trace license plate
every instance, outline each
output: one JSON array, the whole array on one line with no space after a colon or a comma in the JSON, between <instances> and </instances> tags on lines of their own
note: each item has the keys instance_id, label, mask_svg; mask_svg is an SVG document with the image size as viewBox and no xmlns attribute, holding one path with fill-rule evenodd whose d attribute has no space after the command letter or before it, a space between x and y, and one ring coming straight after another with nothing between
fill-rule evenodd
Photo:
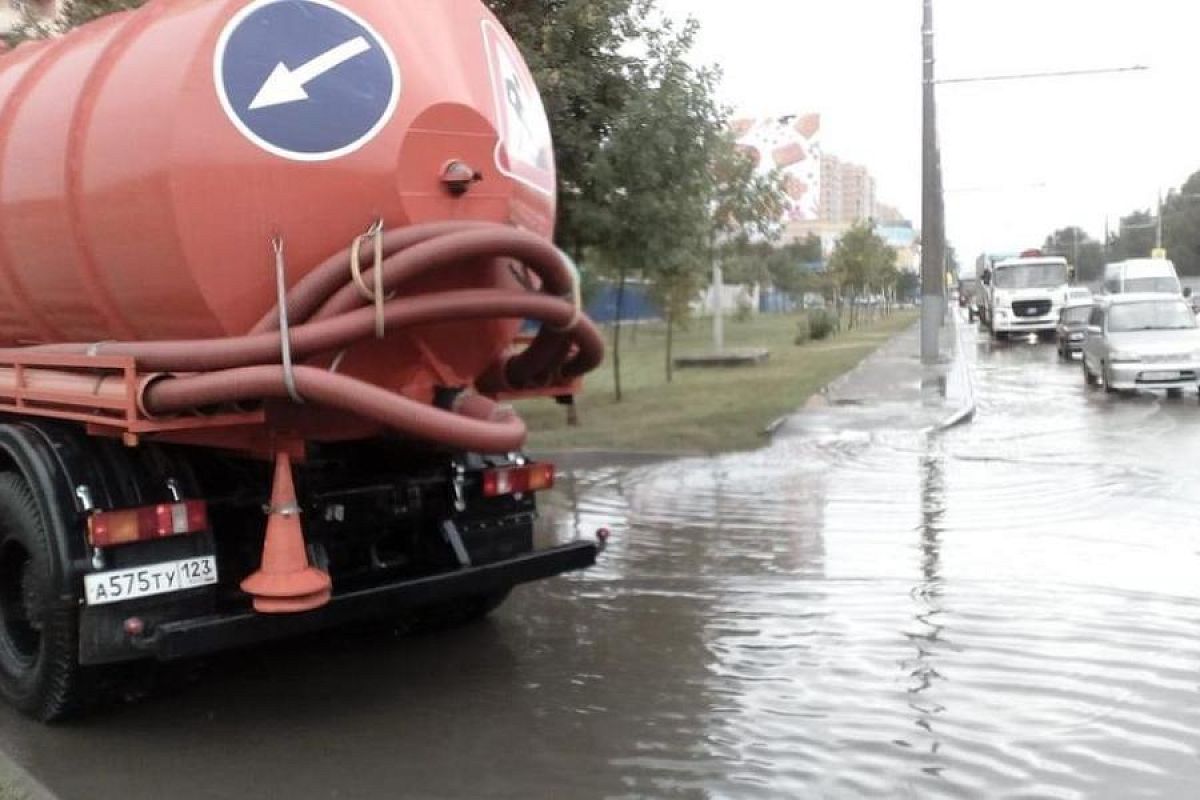
<instances>
[{"instance_id":1,"label":"license plate","mask_svg":"<svg viewBox=\"0 0 1200 800\"><path fill-rule=\"evenodd\" d=\"M101 605L200 587L217 583L218 578L215 556L202 556L180 560L92 574L84 576L85 598L88 605Z\"/></svg>"},{"instance_id":2,"label":"license plate","mask_svg":"<svg viewBox=\"0 0 1200 800\"><path fill-rule=\"evenodd\" d=\"M1142 379L1148 381L1159 381L1178 380L1181 374L1177 371L1149 371L1142 373Z\"/></svg>"}]
</instances>

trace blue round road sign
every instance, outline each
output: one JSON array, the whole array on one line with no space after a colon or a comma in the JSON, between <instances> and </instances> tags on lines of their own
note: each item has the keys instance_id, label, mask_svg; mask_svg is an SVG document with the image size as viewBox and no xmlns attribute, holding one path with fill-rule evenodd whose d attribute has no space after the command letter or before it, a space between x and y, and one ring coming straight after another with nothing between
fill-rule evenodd
<instances>
[{"instance_id":1,"label":"blue round road sign","mask_svg":"<svg viewBox=\"0 0 1200 800\"><path fill-rule=\"evenodd\" d=\"M214 79L222 106L239 132L263 149L286 158L308 161L328 160L353 152L374 137L393 115L400 93L400 76L395 57L386 42L365 20L329 0L255 0L233 16L219 37L214 58Z\"/></svg>"}]
</instances>

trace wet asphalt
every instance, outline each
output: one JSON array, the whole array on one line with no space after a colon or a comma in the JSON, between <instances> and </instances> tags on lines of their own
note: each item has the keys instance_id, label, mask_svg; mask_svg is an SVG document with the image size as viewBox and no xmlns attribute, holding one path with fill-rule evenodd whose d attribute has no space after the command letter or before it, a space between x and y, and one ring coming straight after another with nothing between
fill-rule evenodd
<instances>
[{"instance_id":1,"label":"wet asphalt","mask_svg":"<svg viewBox=\"0 0 1200 800\"><path fill-rule=\"evenodd\" d=\"M614 540L596 569L519 589L488 622L437 634L407 636L380 629L345 631L241 652L172 671L146 696L69 725L43 727L0 709L0 747L62 798L309 798L1194 797L1200 794L1200 533L1196 502L1200 484L1200 402L1147 395L1113 397L1084 386L1078 363L1061 363L1050 346L1023 342L995 345L971 334L966 345L975 370L978 413L971 424L930 436L927 423L942 410L923 402L908 336L843 383L828 401L785 422L772 444L757 452L671 461L591 457L578 460L545 502L542 541L563 541L611 526Z\"/></svg>"}]
</instances>

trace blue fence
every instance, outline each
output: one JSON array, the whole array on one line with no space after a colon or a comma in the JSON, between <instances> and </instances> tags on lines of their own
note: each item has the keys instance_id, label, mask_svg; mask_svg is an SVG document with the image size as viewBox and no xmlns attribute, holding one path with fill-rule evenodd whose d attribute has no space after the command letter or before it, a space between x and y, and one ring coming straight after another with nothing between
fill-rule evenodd
<instances>
[{"instance_id":1,"label":"blue fence","mask_svg":"<svg viewBox=\"0 0 1200 800\"><path fill-rule=\"evenodd\" d=\"M661 310L651 299L645 286L638 284L626 284L621 304L620 317L623 321L634 321L662 319ZM616 285L603 282L586 308L587 314L596 322L601 324L614 322L618 317L618 290Z\"/></svg>"}]
</instances>

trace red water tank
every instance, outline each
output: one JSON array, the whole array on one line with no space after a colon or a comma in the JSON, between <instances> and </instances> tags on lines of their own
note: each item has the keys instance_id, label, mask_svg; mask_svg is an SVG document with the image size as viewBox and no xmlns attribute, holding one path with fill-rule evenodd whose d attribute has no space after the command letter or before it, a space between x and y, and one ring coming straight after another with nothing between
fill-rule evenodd
<instances>
[{"instance_id":1,"label":"red water tank","mask_svg":"<svg viewBox=\"0 0 1200 800\"><path fill-rule=\"evenodd\" d=\"M275 272L269 243L276 234L285 240L289 285L380 219L388 229L434 220L488 220L552 235L555 179L548 125L532 78L511 39L478 0L403 2L380 0L154 0L140 10L111 15L57 40L27 44L0 56L0 344L225 336L245 333L275 301ZM387 357L404 387L472 378L508 346L516 330L513 320L453 323L388 341ZM502 263L434 280L460 287L516 287L517 276ZM433 363L457 375L431 375Z\"/></svg>"}]
</instances>

